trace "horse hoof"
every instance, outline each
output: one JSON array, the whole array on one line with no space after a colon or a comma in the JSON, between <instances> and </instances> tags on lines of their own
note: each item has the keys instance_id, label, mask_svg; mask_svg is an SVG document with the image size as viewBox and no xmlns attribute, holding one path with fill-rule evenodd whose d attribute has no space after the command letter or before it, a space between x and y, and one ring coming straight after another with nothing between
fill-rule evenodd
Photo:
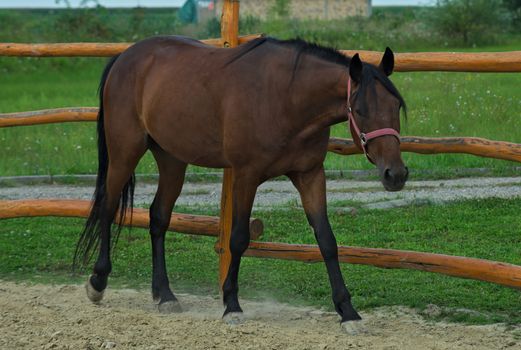
<instances>
[{"instance_id":1,"label":"horse hoof","mask_svg":"<svg viewBox=\"0 0 521 350\"><path fill-rule=\"evenodd\" d=\"M92 285L89 277L85 285L87 296L91 302L95 303L99 303L103 298L104 294L104 290L100 292L95 289Z\"/></svg>"},{"instance_id":2,"label":"horse hoof","mask_svg":"<svg viewBox=\"0 0 521 350\"><path fill-rule=\"evenodd\" d=\"M349 335L355 336L356 335L366 334L367 330L365 326L363 321L359 320L355 320L357 321L346 321L341 323L341 328L343 332Z\"/></svg>"},{"instance_id":3,"label":"horse hoof","mask_svg":"<svg viewBox=\"0 0 521 350\"><path fill-rule=\"evenodd\" d=\"M161 314L181 313L183 311L179 302L180 301L174 300L176 301L169 301L163 302L158 304L158 309Z\"/></svg>"},{"instance_id":4,"label":"horse hoof","mask_svg":"<svg viewBox=\"0 0 521 350\"><path fill-rule=\"evenodd\" d=\"M222 318L225 323L229 325L238 325L244 323L245 320L242 312L230 312L225 315Z\"/></svg>"}]
</instances>

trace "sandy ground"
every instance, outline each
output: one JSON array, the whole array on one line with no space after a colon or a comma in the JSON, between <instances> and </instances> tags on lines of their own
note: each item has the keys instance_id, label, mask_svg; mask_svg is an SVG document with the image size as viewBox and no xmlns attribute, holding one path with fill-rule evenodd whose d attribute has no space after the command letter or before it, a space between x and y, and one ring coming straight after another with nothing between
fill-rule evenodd
<instances>
[{"instance_id":1,"label":"sandy ground","mask_svg":"<svg viewBox=\"0 0 521 350\"><path fill-rule=\"evenodd\" d=\"M298 308L271 302L243 302L247 321L241 325L231 326L223 323L220 318L222 307L218 297L204 297L182 294L178 296L185 311L179 314L162 315L157 312L148 292L125 289L119 290L108 289L103 302L97 306L87 301L83 286L73 285L29 285L0 281L0 349L201 349L383 349L387 350L458 349L521 349L521 327L511 329L501 325L471 326L426 321L412 310L400 307L384 308L361 314L369 333L365 335L349 336L341 332L337 314L306 308Z\"/></svg>"},{"instance_id":2,"label":"sandy ground","mask_svg":"<svg viewBox=\"0 0 521 350\"><path fill-rule=\"evenodd\" d=\"M265 349L376 349L395 350L452 349L521 350L521 327L507 327L500 325L472 326L426 321L413 310L402 307L383 308L362 314L368 334L355 336L350 336L342 332L337 314L306 308L297 308L272 302L242 302L247 322L241 325L231 326L222 322L221 317L223 309L218 296L204 297L189 295L178 295L185 311L181 314L161 315L147 291L109 289L101 305L94 305L86 298L83 286L71 285L24 285L0 280L0 349ZM410 181L404 191L395 193L383 192L378 182L368 182L336 180L328 181L328 200L352 200L372 209L383 209L394 206L410 205L426 199L431 203L441 203L460 199L498 197L503 198L521 198L521 177L509 178L485 178L436 181ZM92 187L53 185L42 186L0 187L0 199L45 198L74 198L91 199ZM279 205L294 205L299 202L298 195L289 182L276 181L263 184L257 194L256 209L264 209ZM218 205L220 196L220 184L194 184L186 183L178 203L184 205ZM155 191L155 185L138 184L136 198L137 204L149 204Z\"/></svg>"}]
</instances>

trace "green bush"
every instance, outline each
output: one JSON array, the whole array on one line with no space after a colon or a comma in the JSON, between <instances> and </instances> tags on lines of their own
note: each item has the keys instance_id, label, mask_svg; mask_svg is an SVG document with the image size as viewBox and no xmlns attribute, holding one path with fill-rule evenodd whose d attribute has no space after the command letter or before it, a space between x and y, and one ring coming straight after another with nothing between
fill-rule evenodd
<instances>
[{"instance_id":1,"label":"green bush","mask_svg":"<svg viewBox=\"0 0 521 350\"><path fill-rule=\"evenodd\" d=\"M97 9L89 9L85 8L79 9L68 9L60 13L60 14L55 22L55 30L59 32L66 32L77 37L94 39L110 37L114 36L115 32L109 25L106 20L107 10L101 7Z\"/></svg>"},{"instance_id":2,"label":"green bush","mask_svg":"<svg viewBox=\"0 0 521 350\"><path fill-rule=\"evenodd\" d=\"M201 38L220 37L220 18L213 18L206 22L196 24L184 25L179 21L176 9L160 9L140 8L128 9L86 8L77 9L45 10L0 10L0 42L68 42L89 41L112 42L131 42L155 35L168 35L175 34ZM385 7L374 7L372 17L355 17L331 20L300 20L292 18L277 18L264 20L250 16L240 16L240 34L264 33L268 35L284 39L299 37L325 45L346 49L383 50L387 45L396 51L410 51L433 50L431 48L460 47L463 41L462 36L451 31L447 34L439 30L433 30L433 24L440 13L440 7L401 7L397 8ZM514 49L519 41L518 34L504 32L494 24L479 25L479 31L473 27L473 32L467 35L467 45L474 44L478 45L498 41L510 44ZM507 12L494 6L495 10L502 16ZM503 23L510 23L509 18L505 17ZM493 0L489 2L497 5L499 0Z\"/></svg>"},{"instance_id":3,"label":"green bush","mask_svg":"<svg viewBox=\"0 0 521 350\"><path fill-rule=\"evenodd\" d=\"M502 0L437 0L436 7L430 18L430 22L435 30L446 37L448 41L454 41L454 38L465 45L472 45L497 42L498 35L507 29L507 15L502 5Z\"/></svg>"},{"instance_id":4,"label":"green bush","mask_svg":"<svg viewBox=\"0 0 521 350\"><path fill-rule=\"evenodd\" d=\"M270 12L268 14L270 18L286 18L289 16L290 12L290 0L272 0L272 2L268 12Z\"/></svg>"},{"instance_id":5,"label":"green bush","mask_svg":"<svg viewBox=\"0 0 521 350\"><path fill-rule=\"evenodd\" d=\"M516 32L521 32L521 0L503 0L503 5L508 12L509 10L510 21L511 19L512 29Z\"/></svg>"}]
</instances>

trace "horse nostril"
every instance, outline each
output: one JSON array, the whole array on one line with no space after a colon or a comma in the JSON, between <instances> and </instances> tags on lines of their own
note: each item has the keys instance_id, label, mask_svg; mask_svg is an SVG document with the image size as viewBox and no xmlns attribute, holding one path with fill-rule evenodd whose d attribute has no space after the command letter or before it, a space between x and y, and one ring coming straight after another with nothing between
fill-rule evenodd
<instances>
[{"instance_id":1,"label":"horse nostril","mask_svg":"<svg viewBox=\"0 0 521 350\"><path fill-rule=\"evenodd\" d=\"M391 171L388 167L384 172L384 178L386 181L390 181L392 180L392 176Z\"/></svg>"}]
</instances>

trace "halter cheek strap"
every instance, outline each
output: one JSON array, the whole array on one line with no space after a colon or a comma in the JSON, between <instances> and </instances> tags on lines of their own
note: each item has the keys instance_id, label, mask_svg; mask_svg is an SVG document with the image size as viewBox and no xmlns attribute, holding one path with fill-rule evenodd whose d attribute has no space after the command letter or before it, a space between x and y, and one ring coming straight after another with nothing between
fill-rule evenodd
<instances>
[{"instance_id":1,"label":"halter cheek strap","mask_svg":"<svg viewBox=\"0 0 521 350\"><path fill-rule=\"evenodd\" d=\"M391 128L384 128L375 130L367 133L361 132L361 131L356 122L353 114L350 102L351 90L351 79L352 78L348 77L347 90L347 115L350 128L353 130L360 141L361 146L365 156L371 163L376 164L370 157L367 151L367 146L369 141L376 138L383 136L390 135L395 136L400 143L400 135L395 129Z\"/></svg>"}]
</instances>

